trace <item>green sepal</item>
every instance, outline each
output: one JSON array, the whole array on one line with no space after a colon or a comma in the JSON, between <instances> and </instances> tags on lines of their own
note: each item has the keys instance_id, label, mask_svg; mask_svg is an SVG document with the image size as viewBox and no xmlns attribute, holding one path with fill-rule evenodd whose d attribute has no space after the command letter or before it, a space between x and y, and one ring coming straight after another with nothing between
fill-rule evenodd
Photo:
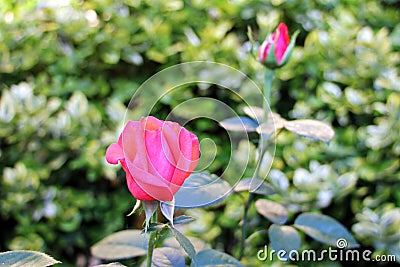
<instances>
[{"instance_id":1,"label":"green sepal","mask_svg":"<svg viewBox=\"0 0 400 267\"><path fill-rule=\"evenodd\" d=\"M272 42L269 47L267 54L267 58L265 59L263 63L267 68L274 69L278 67L279 66L275 55L275 44L276 43Z\"/></svg>"},{"instance_id":2,"label":"green sepal","mask_svg":"<svg viewBox=\"0 0 400 267\"><path fill-rule=\"evenodd\" d=\"M296 40L299 33L298 29L293 35L291 38L290 42L284 54L281 62L279 66L280 67L286 64L287 64L291 57L292 53L294 49Z\"/></svg>"},{"instance_id":3,"label":"green sepal","mask_svg":"<svg viewBox=\"0 0 400 267\"><path fill-rule=\"evenodd\" d=\"M145 231L146 233L149 227L150 221L153 215L156 211L158 207L158 201L143 201L143 208L145 212L146 219L145 220L146 225L145 226Z\"/></svg>"},{"instance_id":4,"label":"green sepal","mask_svg":"<svg viewBox=\"0 0 400 267\"><path fill-rule=\"evenodd\" d=\"M255 53L257 53L254 48L255 48L255 41L253 37L253 33L251 28L249 25L247 28L247 36L249 40L251 46L250 48L250 52L249 54L256 60L257 60L257 56L256 58Z\"/></svg>"},{"instance_id":5,"label":"green sepal","mask_svg":"<svg viewBox=\"0 0 400 267\"><path fill-rule=\"evenodd\" d=\"M137 200L133 209L127 216L131 216L132 215L140 208L141 202L140 200Z\"/></svg>"},{"instance_id":6,"label":"green sepal","mask_svg":"<svg viewBox=\"0 0 400 267\"><path fill-rule=\"evenodd\" d=\"M164 216L170 223L173 228L173 220L175 205L175 200L173 199L172 201L164 202L160 202L160 207L161 211Z\"/></svg>"}]
</instances>

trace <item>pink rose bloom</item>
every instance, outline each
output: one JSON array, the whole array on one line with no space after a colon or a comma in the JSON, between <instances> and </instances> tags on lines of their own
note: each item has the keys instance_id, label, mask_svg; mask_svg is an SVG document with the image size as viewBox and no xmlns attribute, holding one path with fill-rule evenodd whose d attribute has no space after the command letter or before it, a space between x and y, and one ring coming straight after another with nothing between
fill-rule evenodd
<instances>
[{"instance_id":1,"label":"pink rose bloom","mask_svg":"<svg viewBox=\"0 0 400 267\"><path fill-rule=\"evenodd\" d=\"M193 171L197 165L199 156L199 142L197 136L188 131L177 123L169 121L163 121L151 116L146 117L142 117L140 121L128 121L119 138L118 143L114 143L109 146L106 152L106 161L112 164L117 164L120 162L126 174L127 183L129 190L136 199L141 200L150 200L171 201L173 197L185 180Z\"/></svg>"},{"instance_id":2,"label":"pink rose bloom","mask_svg":"<svg viewBox=\"0 0 400 267\"><path fill-rule=\"evenodd\" d=\"M268 63L272 64L274 61L278 66L281 64L284 57L287 52L288 47L290 42L290 38L288 32L288 28L284 23L280 23L277 29L273 33L273 34L268 36L259 48L258 51L258 60L263 63ZM273 57L269 60L267 60L271 53L274 53ZM269 51L273 49L275 51Z\"/></svg>"}]
</instances>

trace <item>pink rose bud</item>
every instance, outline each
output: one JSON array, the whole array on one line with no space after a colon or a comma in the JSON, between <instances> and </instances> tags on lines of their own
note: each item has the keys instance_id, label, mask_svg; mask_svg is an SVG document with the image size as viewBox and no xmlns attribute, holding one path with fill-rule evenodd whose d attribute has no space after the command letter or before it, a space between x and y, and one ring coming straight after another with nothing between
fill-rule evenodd
<instances>
[{"instance_id":1,"label":"pink rose bud","mask_svg":"<svg viewBox=\"0 0 400 267\"><path fill-rule=\"evenodd\" d=\"M291 41L288 32L288 28L284 23L280 23L278 27L272 34L267 37L258 50L258 60L265 65L270 68L274 68L282 66L287 63L294 47L294 43L297 36L297 32L293 37Z\"/></svg>"},{"instance_id":2,"label":"pink rose bud","mask_svg":"<svg viewBox=\"0 0 400 267\"><path fill-rule=\"evenodd\" d=\"M136 199L141 200L150 200L171 201L173 197L185 180L193 171L197 165L199 156L199 142L197 136L183 128L177 123L169 121L163 121L151 116L144 117L139 121L128 121L119 138L118 143L114 143L109 146L106 152L106 161L112 164L117 164L120 162L126 174L127 183L129 190Z\"/></svg>"}]
</instances>

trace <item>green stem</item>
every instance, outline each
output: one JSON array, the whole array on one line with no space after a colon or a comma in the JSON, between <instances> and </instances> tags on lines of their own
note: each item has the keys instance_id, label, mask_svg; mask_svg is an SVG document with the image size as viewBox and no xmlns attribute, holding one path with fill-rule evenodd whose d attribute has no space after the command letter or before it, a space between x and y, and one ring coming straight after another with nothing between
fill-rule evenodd
<instances>
[{"instance_id":1,"label":"green stem","mask_svg":"<svg viewBox=\"0 0 400 267\"><path fill-rule=\"evenodd\" d=\"M155 243L156 245L157 237L157 233L156 231L152 231L150 234L147 251L147 254L146 267L151 267L152 265L152 259ZM152 217L151 222L156 222L158 221L158 217L157 210L156 210Z\"/></svg>"},{"instance_id":2,"label":"green stem","mask_svg":"<svg viewBox=\"0 0 400 267\"><path fill-rule=\"evenodd\" d=\"M272 86L272 82L274 75L274 70L266 69L265 71L264 84L265 82L264 91L264 96L267 100L263 102L264 117L262 123L266 123L268 118L268 111L270 108L270 98ZM245 245L245 241L247 236L248 216L248 211L251 205L255 198L255 195L252 193L250 193L245 205L243 222L242 229L241 244L241 248L239 256L240 261L244 255ZM258 157L254 174L255 178L259 176L259 171L262 160L263 155L266 150L266 145L263 143L266 142L261 133L259 139L259 144L257 149L258 151Z\"/></svg>"},{"instance_id":3,"label":"green stem","mask_svg":"<svg viewBox=\"0 0 400 267\"><path fill-rule=\"evenodd\" d=\"M270 99L272 87L272 82L274 75L275 71L271 69L267 69L265 70L264 83L264 97L266 98L266 102L264 102L264 107L263 107L265 114L263 123L264 122L266 122L267 118L267 113L266 111L271 107L269 107L271 103Z\"/></svg>"},{"instance_id":4,"label":"green stem","mask_svg":"<svg viewBox=\"0 0 400 267\"><path fill-rule=\"evenodd\" d=\"M241 248L239 256L239 260L241 260L244 255L245 245L245 241L247 236L248 216L248 211L250 207L250 206L255 198L255 194L254 194L250 192L246 203L244 209L244 213L242 229L241 242ZM259 175L259 171L262 159L262 157L265 151L265 146L263 144L264 141L262 135L260 135L260 139L258 149L258 157L256 165L256 168L254 172L254 176L258 177Z\"/></svg>"},{"instance_id":5,"label":"green stem","mask_svg":"<svg viewBox=\"0 0 400 267\"><path fill-rule=\"evenodd\" d=\"M147 267L151 267L152 265L152 258L153 254L155 237L156 233L151 231L148 245L147 254L147 260L146 265Z\"/></svg>"},{"instance_id":6,"label":"green stem","mask_svg":"<svg viewBox=\"0 0 400 267\"><path fill-rule=\"evenodd\" d=\"M248 211L253 200L254 200L255 196L253 193L250 193L246 203L245 205L243 222L242 227L241 246L240 254L239 255L238 259L240 260L243 258L244 254L245 246L245 242L247 235L248 216Z\"/></svg>"}]
</instances>

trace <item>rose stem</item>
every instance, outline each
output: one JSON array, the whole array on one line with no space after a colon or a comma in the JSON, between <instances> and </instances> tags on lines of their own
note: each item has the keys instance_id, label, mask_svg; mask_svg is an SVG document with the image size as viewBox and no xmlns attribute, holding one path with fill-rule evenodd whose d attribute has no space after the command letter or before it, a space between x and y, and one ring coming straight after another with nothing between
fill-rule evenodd
<instances>
[{"instance_id":1,"label":"rose stem","mask_svg":"<svg viewBox=\"0 0 400 267\"><path fill-rule=\"evenodd\" d=\"M157 235L157 231L151 231L150 234L147 251L147 258L146 265L147 267L151 267L152 265L152 259L154 247L155 243L156 245ZM158 221L158 211L156 210L151 219L151 223L152 221L153 223Z\"/></svg>"},{"instance_id":2,"label":"rose stem","mask_svg":"<svg viewBox=\"0 0 400 267\"><path fill-rule=\"evenodd\" d=\"M267 110L269 110L270 106L270 97L272 85L272 81L274 76L274 70L268 69L268 67L265 71L265 79L264 81L265 85L264 96L267 100L263 102L263 107L264 115L262 123L266 123L268 118L268 114ZM248 216L248 211L252 203L255 198L254 194L250 192L247 201L245 205L243 222L242 226L241 247L240 253L238 258L241 260L244 254L245 246L245 241L247 236ZM266 146L263 145L266 140L262 139L264 138L261 132L260 135L258 149L258 158L255 173L254 171L255 176L259 176L258 172L260 167L263 155L266 150Z\"/></svg>"}]
</instances>

